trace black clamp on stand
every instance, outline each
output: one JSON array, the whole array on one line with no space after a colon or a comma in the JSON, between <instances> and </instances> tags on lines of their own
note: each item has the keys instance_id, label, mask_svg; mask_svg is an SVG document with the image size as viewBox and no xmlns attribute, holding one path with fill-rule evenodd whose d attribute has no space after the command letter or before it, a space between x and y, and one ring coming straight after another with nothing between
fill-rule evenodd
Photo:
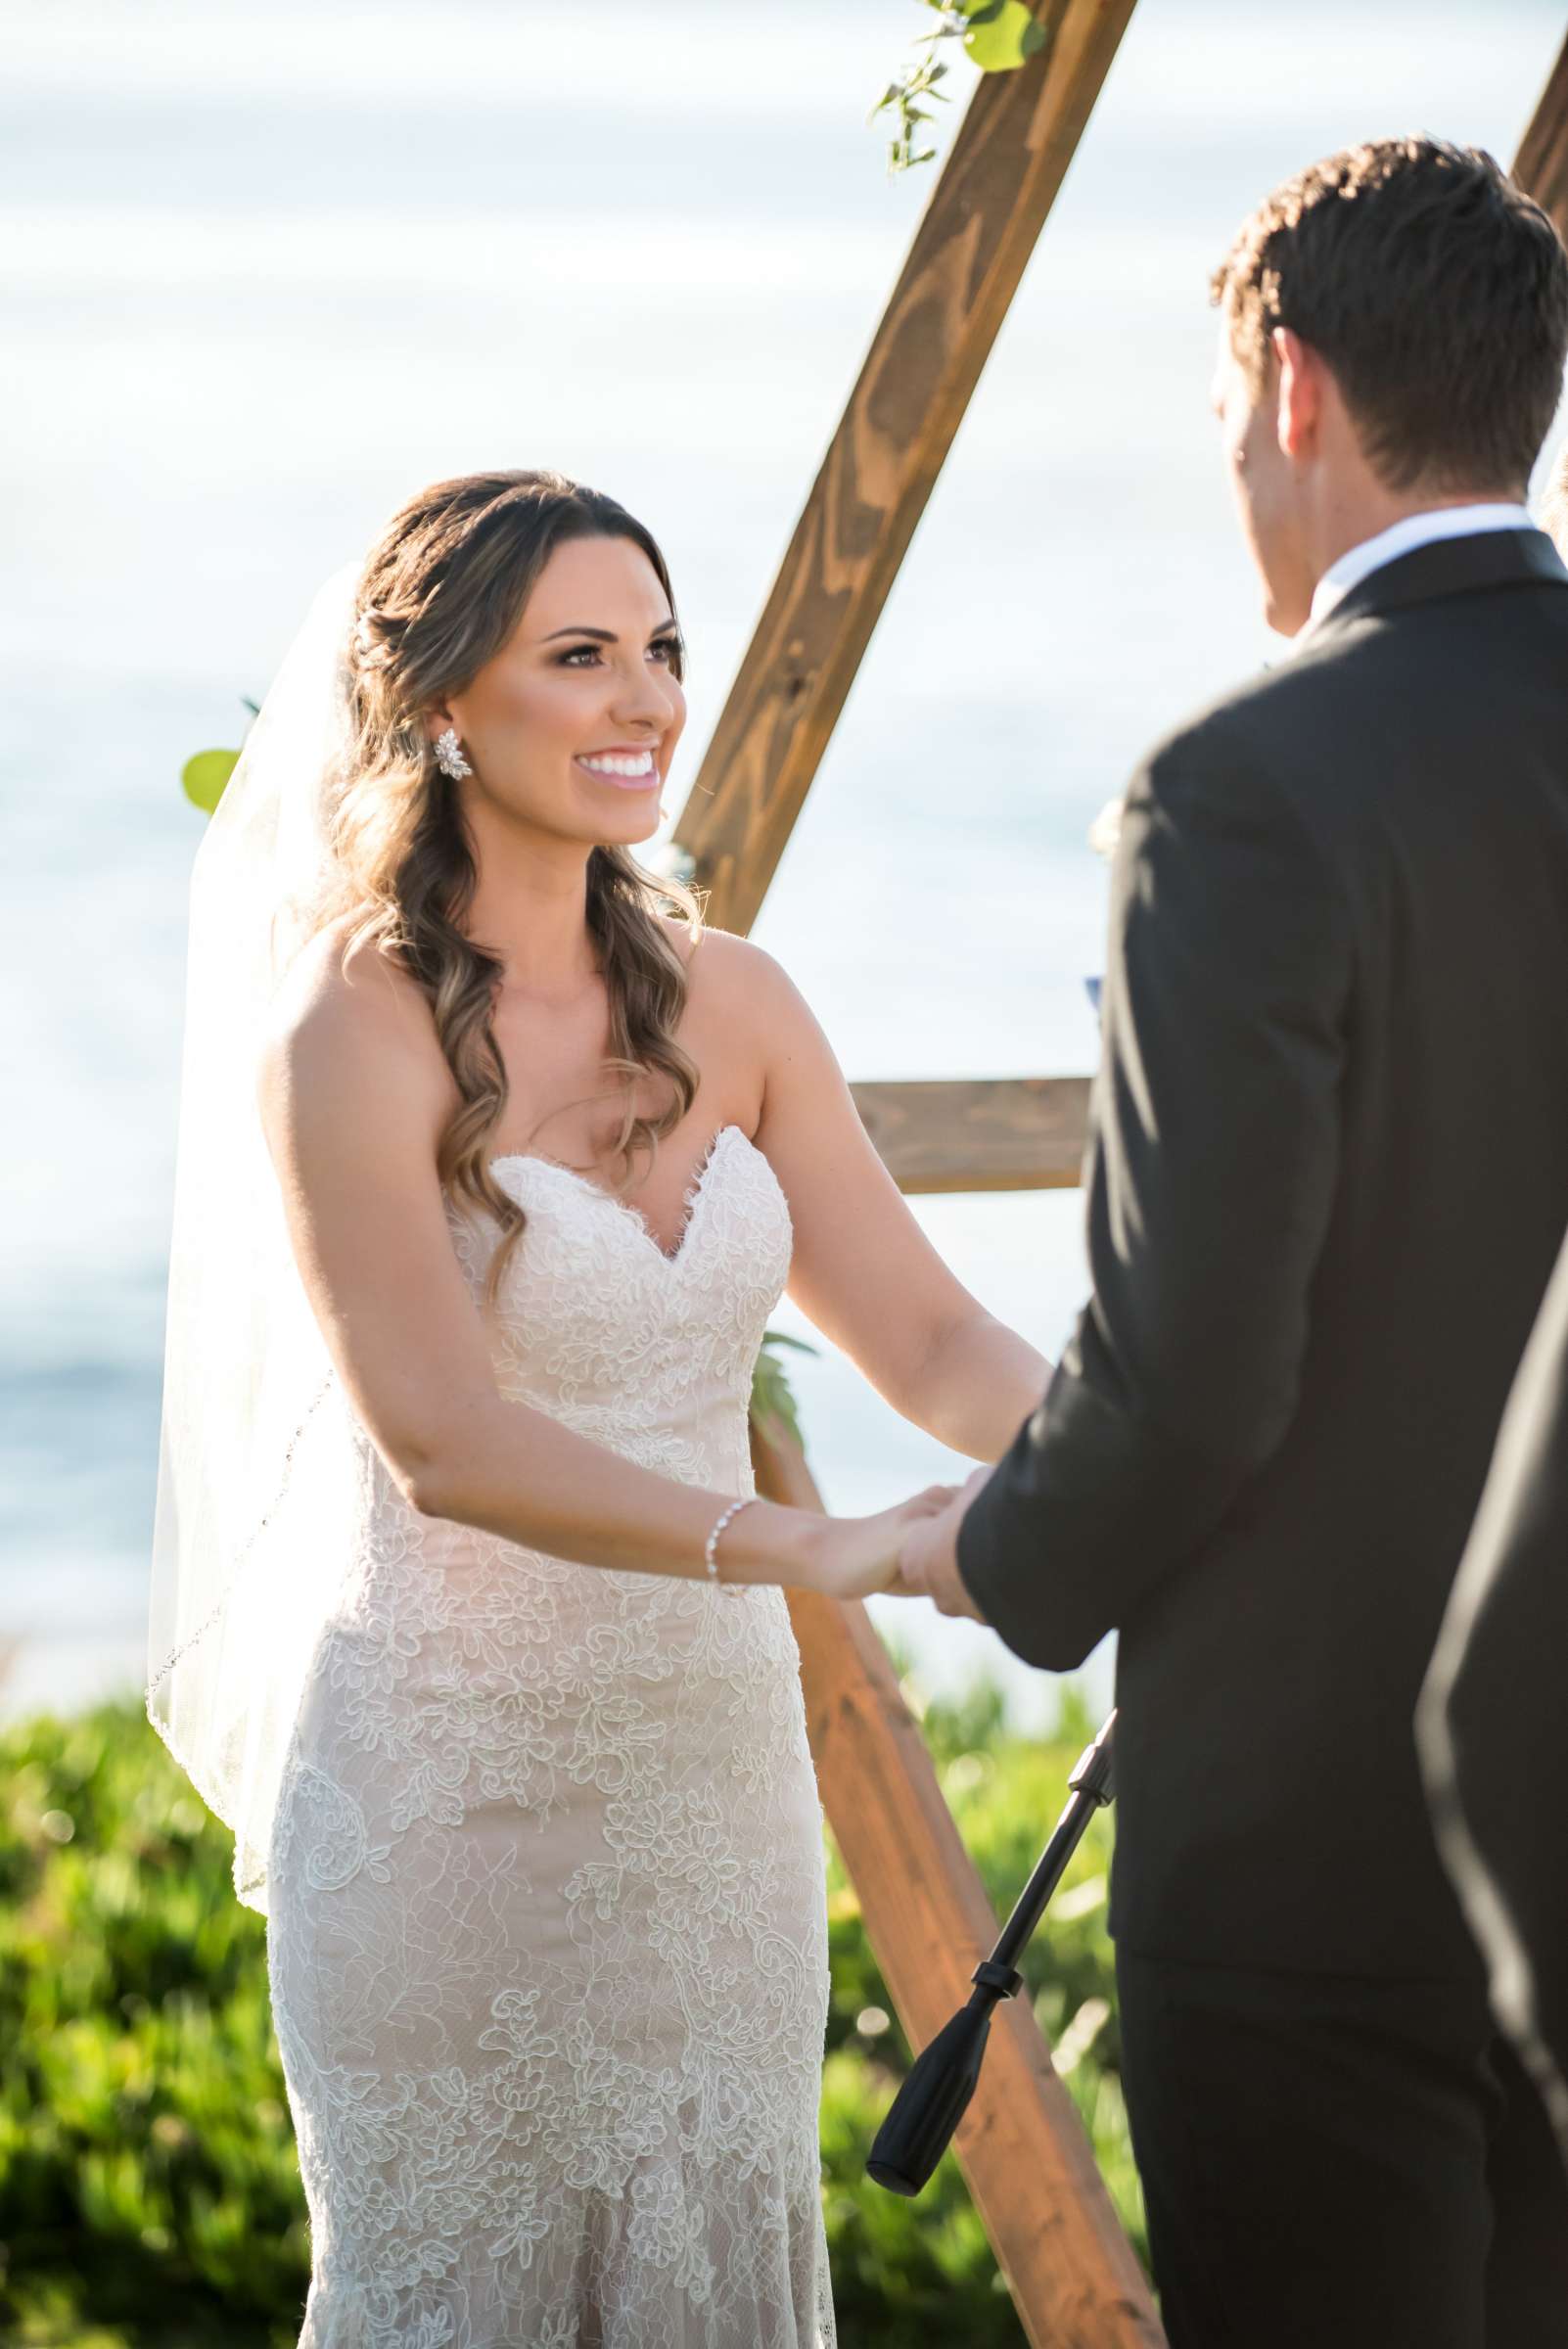
<instances>
[{"instance_id":1,"label":"black clamp on stand","mask_svg":"<svg viewBox=\"0 0 1568 2349\"><path fill-rule=\"evenodd\" d=\"M919 2054L881 2126L867 2161L867 2175L887 2190L912 2197L928 2183L976 2088L995 2002L1016 1995L1024 1980L1015 1963L1035 1931L1092 1816L1113 1799L1112 1744L1116 1715L1113 1711L1069 1776L1070 1796L1048 1843L990 1955L973 1971L973 1996Z\"/></svg>"}]
</instances>

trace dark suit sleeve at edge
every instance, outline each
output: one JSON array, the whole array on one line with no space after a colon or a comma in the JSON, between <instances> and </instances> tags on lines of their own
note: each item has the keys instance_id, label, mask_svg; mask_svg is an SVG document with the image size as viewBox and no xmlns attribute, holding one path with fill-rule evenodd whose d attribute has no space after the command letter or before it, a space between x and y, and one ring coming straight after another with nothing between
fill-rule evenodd
<instances>
[{"instance_id":1,"label":"dark suit sleeve at edge","mask_svg":"<svg viewBox=\"0 0 1568 2349\"><path fill-rule=\"evenodd\" d=\"M1281 1441L1296 1407L1311 1281L1328 1220L1339 1164L1339 1084L1352 961L1350 910L1325 857L1283 794L1230 746L1213 719L1163 752L1130 787L1114 872L1100 1068L1093 1083L1084 1176L1093 1292L1045 1397L966 1514L958 1543L959 1574L978 1604L1015 1653L1049 1669L1071 1669L1215 1530L1240 1486Z\"/></svg>"},{"instance_id":2,"label":"dark suit sleeve at edge","mask_svg":"<svg viewBox=\"0 0 1568 2349\"><path fill-rule=\"evenodd\" d=\"M1568 2129L1568 1879L1562 1864L1561 1788L1568 1783L1568 1716L1561 1698L1561 1661L1568 1638L1568 1580L1563 1571L1568 1503L1568 1247L1565 1243L1508 1403L1477 1517L1455 1582L1416 1719L1421 1756L1443 1856L1491 1967L1494 2006L1554 2105L1560 2135Z\"/></svg>"}]
</instances>

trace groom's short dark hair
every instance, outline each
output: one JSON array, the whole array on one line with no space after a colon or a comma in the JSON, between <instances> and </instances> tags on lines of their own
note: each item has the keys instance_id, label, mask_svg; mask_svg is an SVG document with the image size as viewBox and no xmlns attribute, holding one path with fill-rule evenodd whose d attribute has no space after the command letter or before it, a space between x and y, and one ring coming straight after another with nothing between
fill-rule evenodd
<instances>
[{"instance_id":1,"label":"groom's short dark hair","mask_svg":"<svg viewBox=\"0 0 1568 2349\"><path fill-rule=\"evenodd\" d=\"M1351 147L1314 164L1275 190L1245 223L1211 283L1213 299L1226 306L1233 350L1260 390L1272 364L1269 337L1276 326L1292 329L1328 362L1359 431L1365 457L1387 486L1400 490L1422 484L1452 492L1524 485L1558 404L1568 345L1568 258L1550 218L1485 152L1422 136Z\"/></svg>"}]
</instances>

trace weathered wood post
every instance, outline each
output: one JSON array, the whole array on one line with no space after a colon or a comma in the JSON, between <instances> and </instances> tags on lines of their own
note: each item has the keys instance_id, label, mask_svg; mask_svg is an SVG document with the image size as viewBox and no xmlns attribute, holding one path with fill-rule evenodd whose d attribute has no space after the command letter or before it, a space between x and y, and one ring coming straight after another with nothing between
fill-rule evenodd
<instances>
[{"instance_id":1,"label":"weathered wood post","mask_svg":"<svg viewBox=\"0 0 1568 2349\"><path fill-rule=\"evenodd\" d=\"M792 1592L791 1616L802 1654L810 1737L830 1823L860 1902L866 1931L908 2039L918 2050L968 1998L970 1975L994 1939L998 1922L955 1828L919 1729L903 1702L881 1640L863 1605ZM1094 2155L1027 1999L998 2004L979 2088L955 2137L955 2151L1027 2333L1038 2349L1156 2349L1164 2340L1142 2274L1099 2176ZM753 1424L753 1452L761 1492L807 1508L822 1505L803 1452L781 1431Z\"/></svg>"},{"instance_id":2,"label":"weathered wood post","mask_svg":"<svg viewBox=\"0 0 1568 2349\"><path fill-rule=\"evenodd\" d=\"M1568 39L1564 44L1521 142L1512 167L1514 175L1550 215L1562 236L1568 243Z\"/></svg>"}]
</instances>

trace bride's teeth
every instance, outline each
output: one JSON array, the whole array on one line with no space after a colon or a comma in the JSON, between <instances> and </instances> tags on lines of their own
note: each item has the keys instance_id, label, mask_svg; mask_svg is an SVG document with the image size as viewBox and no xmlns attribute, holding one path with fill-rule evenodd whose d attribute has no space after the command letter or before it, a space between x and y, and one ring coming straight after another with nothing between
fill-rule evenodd
<instances>
[{"instance_id":1,"label":"bride's teeth","mask_svg":"<svg viewBox=\"0 0 1568 2349\"><path fill-rule=\"evenodd\" d=\"M612 755L597 757L585 756L580 760L589 770L630 777L652 773L655 761L650 751L631 757L619 757Z\"/></svg>"}]
</instances>

